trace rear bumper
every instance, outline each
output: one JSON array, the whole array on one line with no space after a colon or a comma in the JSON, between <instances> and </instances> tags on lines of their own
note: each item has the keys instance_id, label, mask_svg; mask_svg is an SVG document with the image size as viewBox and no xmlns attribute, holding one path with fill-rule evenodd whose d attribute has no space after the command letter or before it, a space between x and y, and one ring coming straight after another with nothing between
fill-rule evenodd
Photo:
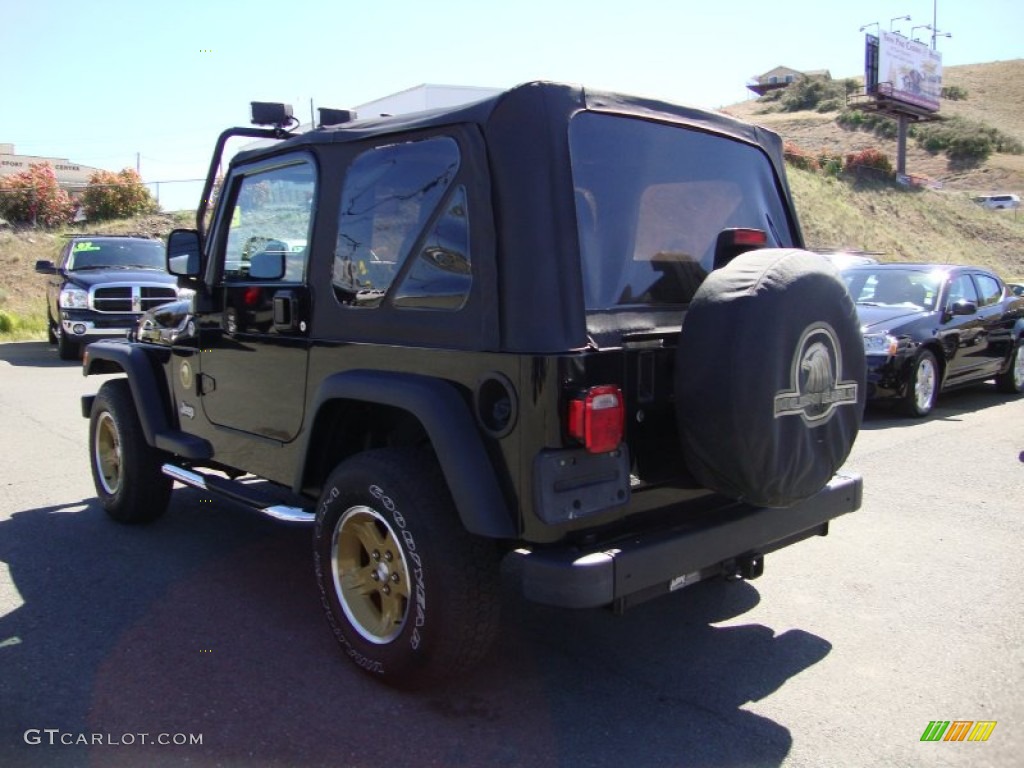
<instances>
[{"instance_id":1,"label":"rear bumper","mask_svg":"<svg viewBox=\"0 0 1024 768\"><path fill-rule=\"evenodd\" d=\"M861 507L862 481L858 474L838 473L820 493L789 509L756 508L739 502L689 519L677 526L624 538L592 550L564 549L517 550L515 556L521 561L523 594L529 600L556 606L581 608L614 605L619 607L663 594L716 574L739 572L753 564L760 568L760 556L815 535L827 535L829 521Z\"/></svg>"}]
</instances>

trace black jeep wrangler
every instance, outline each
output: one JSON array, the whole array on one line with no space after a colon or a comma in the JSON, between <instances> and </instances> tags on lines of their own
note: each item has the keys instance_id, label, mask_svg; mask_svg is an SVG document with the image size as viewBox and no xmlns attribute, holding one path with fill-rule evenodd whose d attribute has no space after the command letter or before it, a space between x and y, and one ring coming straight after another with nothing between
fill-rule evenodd
<instances>
[{"instance_id":1,"label":"black jeep wrangler","mask_svg":"<svg viewBox=\"0 0 1024 768\"><path fill-rule=\"evenodd\" d=\"M778 136L720 115L659 102L550 83L531 83L472 104L418 114L362 119L331 110L318 129L292 134L286 106L255 103L257 127L230 129L220 136L203 200L209 199L226 141L235 135L270 139L233 157L214 206L199 206L196 230L177 230L168 237L168 267L195 296L148 315L132 340L95 342L85 350L84 374L124 372L84 400L96 492L112 518L131 524L162 515L175 481L235 500L282 519L314 522L313 559L326 616L344 651L359 667L394 685L413 687L444 680L482 658L496 629L500 559L515 557L525 597L557 606L622 608L710 577L755 578L766 553L828 531L830 520L860 507L861 479L840 471L858 431L864 402L864 352L854 307L834 268L805 250L788 189Z\"/></svg>"}]
</instances>

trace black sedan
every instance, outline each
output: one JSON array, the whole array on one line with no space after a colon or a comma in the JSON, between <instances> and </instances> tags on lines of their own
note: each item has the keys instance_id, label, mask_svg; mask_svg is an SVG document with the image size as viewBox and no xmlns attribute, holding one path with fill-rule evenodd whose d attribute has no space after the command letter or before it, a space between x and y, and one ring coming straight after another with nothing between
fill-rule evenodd
<instances>
[{"instance_id":1,"label":"black sedan","mask_svg":"<svg viewBox=\"0 0 1024 768\"><path fill-rule=\"evenodd\" d=\"M1024 298L1014 296L992 271L976 267L923 264L877 264L846 268L841 274L855 303L863 333L867 364L868 399L898 399L910 415L920 417L930 413L940 390L995 378L999 391L1020 394L1024 389Z\"/></svg>"}]
</instances>

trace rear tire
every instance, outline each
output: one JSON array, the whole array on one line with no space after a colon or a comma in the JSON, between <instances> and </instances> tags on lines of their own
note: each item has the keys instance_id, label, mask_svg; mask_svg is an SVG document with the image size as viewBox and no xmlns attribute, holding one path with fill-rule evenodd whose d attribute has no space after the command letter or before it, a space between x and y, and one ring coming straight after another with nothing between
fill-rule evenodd
<instances>
[{"instance_id":1,"label":"rear tire","mask_svg":"<svg viewBox=\"0 0 1024 768\"><path fill-rule=\"evenodd\" d=\"M934 355L929 350L923 350L912 363L903 402L904 411L910 416L916 418L922 418L928 415L934 407L938 393L940 380L939 368Z\"/></svg>"},{"instance_id":2,"label":"rear tire","mask_svg":"<svg viewBox=\"0 0 1024 768\"><path fill-rule=\"evenodd\" d=\"M494 543L468 534L462 526L437 463L423 451L386 449L358 455L340 464L327 480L319 503L314 536L314 563L323 606L332 630L347 656L360 668L388 684L402 688L419 688L453 679L480 661L489 649L498 628L499 561Z\"/></svg>"},{"instance_id":3,"label":"rear tire","mask_svg":"<svg viewBox=\"0 0 1024 768\"><path fill-rule=\"evenodd\" d=\"M127 379L114 379L103 384L94 400L90 416L90 462L97 495L109 515L119 522L130 524L147 523L159 518L166 510L173 482L161 472L163 454L146 442Z\"/></svg>"},{"instance_id":4,"label":"rear tire","mask_svg":"<svg viewBox=\"0 0 1024 768\"><path fill-rule=\"evenodd\" d=\"M1019 339L1015 345L1008 370L1004 373L997 375L995 380L998 391L1008 394L1019 394L1024 393L1024 339Z\"/></svg>"}]
</instances>

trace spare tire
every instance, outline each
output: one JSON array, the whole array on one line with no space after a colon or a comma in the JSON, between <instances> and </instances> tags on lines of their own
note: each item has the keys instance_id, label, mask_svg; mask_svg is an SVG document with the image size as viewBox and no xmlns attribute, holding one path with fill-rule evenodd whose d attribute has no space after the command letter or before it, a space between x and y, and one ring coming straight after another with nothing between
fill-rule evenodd
<instances>
[{"instance_id":1,"label":"spare tire","mask_svg":"<svg viewBox=\"0 0 1024 768\"><path fill-rule=\"evenodd\" d=\"M680 434L687 467L699 483L721 494L759 506L786 507L812 496L824 487L847 458L860 427L865 397L865 355L855 308L836 269L822 257L797 249L766 249L746 252L709 275L695 294L683 323L676 361L675 391Z\"/></svg>"}]
</instances>

